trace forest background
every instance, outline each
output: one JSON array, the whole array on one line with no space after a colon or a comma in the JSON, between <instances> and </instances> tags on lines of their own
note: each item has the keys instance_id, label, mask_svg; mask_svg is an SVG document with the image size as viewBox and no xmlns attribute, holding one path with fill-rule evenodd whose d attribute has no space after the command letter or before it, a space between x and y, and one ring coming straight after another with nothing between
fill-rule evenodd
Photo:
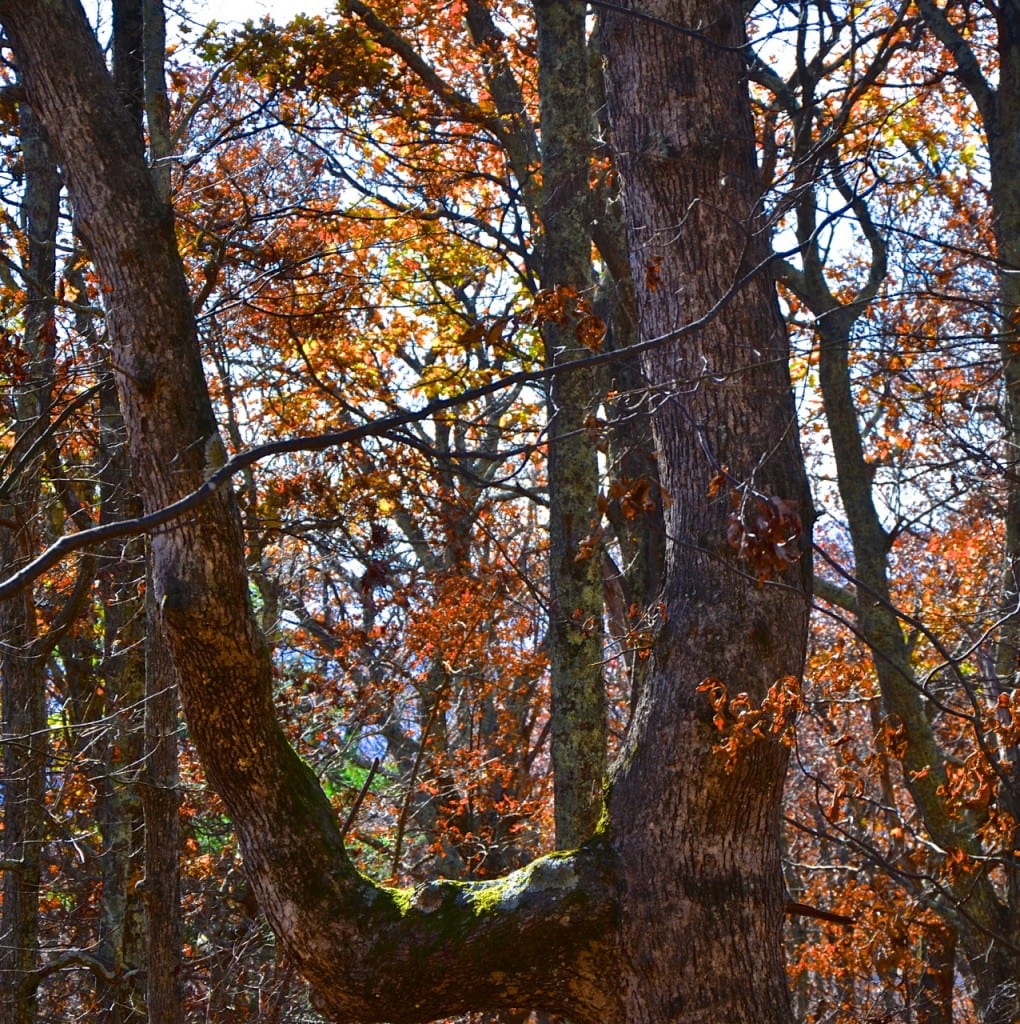
<instances>
[{"instance_id":1,"label":"forest background","mask_svg":"<svg viewBox=\"0 0 1020 1024\"><path fill-rule=\"evenodd\" d=\"M328 15L223 28L169 2L170 39L156 0L120 0L94 17L123 101L144 126L152 173L172 204L222 441L202 453L210 474L241 452L232 481L243 519L250 597L273 655L275 712L339 813L348 849L362 872L391 885L498 877L550 849L576 846L596 823L604 765L621 749L664 618L659 584L671 494L660 486L648 416L671 392L648 384L632 354L639 339L615 155L608 142L599 23L613 3L590 7L582 71L587 112L575 214L588 232L577 285L549 275L553 236L543 165L542 53L529 3L347 3ZM814 506L814 613L805 679L759 700L705 676L722 764L768 735L792 749L784 802L787 966L796 1020L1015 1023L1020 1003L1020 584L1020 414L1016 333L1020 295L1020 6L1007 0L852 4L745 2L750 46L741 50L755 111L761 200L790 339L792 375ZM5 246L0 272L3 449L0 488L2 782L1 1021L316 1021L301 977L262 917L225 810L208 785L160 663L140 504L127 467L102 282L9 51L4 51L0 167ZM780 532L813 511L763 499L706 450L701 493L730 510L730 546L760 587L775 586L795 555ZM596 728L554 736L549 688L583 676ZM576 524L565 532L550 501L551 479ZM643 289L660 287L660 256L643 259ZM551 373L562 360L585 363L583 374ZM554 635L564 606L573 640ZM657 31L700 32L665 19Z\"/></svg>"}]
</instances>

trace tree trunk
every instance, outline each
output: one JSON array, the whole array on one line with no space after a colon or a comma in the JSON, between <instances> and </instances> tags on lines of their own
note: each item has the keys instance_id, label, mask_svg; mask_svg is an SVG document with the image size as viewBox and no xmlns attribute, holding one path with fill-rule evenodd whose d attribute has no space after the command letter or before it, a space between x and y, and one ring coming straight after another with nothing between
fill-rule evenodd
<instances>
[{"instance_id":1,"label":"tree trunk","mask_svg":"<svg viewBox=\"0 0 1020 1024\"><path fill-rule=\"evenodd\" d=\"M184 1014L181 972L183 940L182 911L180 896L180 844L178 776L178 696L176 674L161 633L158 611L153 600L149 597L146 602L147 619L144 732L145 736L146 766L141 788L145 827L143 903L145 910L146 968L146 1006L149 1024L182 1024Z\"/></svg>"},{"instance_id":2,"label":"tree trunk","mask_svg":"<svg viewBox=\"0 0 1020 1024\"><path fill-rule=\"evenodd\" d=\"M180 839L177 755L178 695L176 671L165 644L150 585L141 594L136 585L131 606L136 623L144 623L144 634L131 646L135 685L145 694L141 741L145 767L132 795L140 802L143 822L142 879L136 891L142 899L145 949L135 962L145 968L145 1008L148 1024L180 1024L184 1017L181 971L183 940L182 909L180 899ZM162 0L115 0L114 13L113 79L140 138L147 139L151 176L158 202L170 203L170 169L171 137L165 87L166 30ZM128 462L123 418L118 400L113 400L108 424L115 444L105 464L111 479L112 514L137 514L140 501Z\"/></svg>"},{"instance_id":3,"label":"tree trunk","mask_svg":"<svg viewBox=\"0 0 1020 1024\"><path fill-rule=\"evenodd\" d=\"M117 1004L117 1019L126 1022L143 1020L144 990L138 970L145 962L144 929L137 885L143 874L142 854L143 810L138 767L145 762L143 721L145 689L144 541L137 539L108 552L108 569L99 580L98 595L103 607L103 655L98 682L102 684L95 704L110 721L104 730L104 753L100 774L95 783L99 795L97 816L103 839L102 881L103 891L100 921L100 954L117 978L107 997ZM123 427L110 369L100 391L99 482L102 522L116 522L137 514L138 496L133 494L125 456Z\"/></svg>"},{"instance_id":4,"label":"tree trunk","mask_svg":"<svg viewBox=\"0 0 1020 1024\"><path fill-rule=\"evenodd\" d=\"M786 751L778 744L757 743L741 753L731 771L713 746L721 739L699 684L711 678L760 702L773 684L802 671L808 612L809 552L782 582L755 579L763 567L738 559L726 541L732 490L742 507L772 497L796 502L806 520L810 507L787 368L788 342L766 265L769 239L761 221L753 129L742 64L744 26L740 3L669 0L640 7L643 13L682 27L675 33L615 10L606 15L603 29L613 141L623 182L632 266L643 340L662 337L664 344L645 353L645 372L653 393L653 424L666 500L665 618L610 794L612 838L629 873L642 881L622 894L622 949L630 974L624 993L627 1021L784 1021L790 1019L782 956L783 896L777 826ZM671 340L674 333L703 317L704 325ZM728 481L712 498L710 480L721 475ZM811 551L807 535L796 538L803 552Z\"/></svg>"},{"instance_id":5,"label":"tree trunk","mask_svg":"<svg viewBox=\"0 0 1020 1024\"><path fill-rule=\"evenodd\" d=\"M590 426L598 411L599 392L591 369L554 376L549 393L550 597L549 643L551 700L551 748L554 773L556 841L563 848L575 846L594 831L602 806L607 744L604 672L604 642L601 544L594 539L598 522L599 467ZM593 125L588 86L588 64L584 8L567 0L539 0L534 7L537 28L542 160L542 283L559 297L542 328L548 366L573 361L591 351L581 340L585 322L577 304L591 301L592 277L588 182Z\"/></svg>"},{"instance_id":6,"label":"tree trunk","mask_svg":"<svg viewBox=\"0 0 1020 1024\"><path fill-rule=\"evenodd\" d=\"M1020 151L1016 145L1020 132L1020 2L1004 0L998 11L998 84L994 121L985 124L990 159L991 186L998 264L1000 349L1005 390L1007 472L1006 541L1003 594L1003 634L997 659L996 697L1015 690L1020 682L1020 535L1020 307ZM989 1024L1020 1019L1020 867L1015 862L1006 874L997 942L990 955L980 956L977 941L972 941L968 953L982 992L984 1020ZM999 765L999 805L1013 819L1012 842L1006 846L1015 850L1020 839L1020 745L1014 745Z\"/></svg>"},{"instance_id":7,"label":"tree trunk","mask_svg":"<svg viewBox=\"0 0 1020 1024\"><path fill-rule=\"evenodd\" d=\"M707 26L713 45L615 14L606 27L614 131L624 176L643 339L664 338L645 364L657 401L654 425L663 480L670 497L664 595L666 620L599 832L576 850L543 858L500 881L461 883L438 880L402 892L374 884L354 870L329 801L286 742L273 714L270 659L249 604L243 544L232 496L221 488L194 514L161 529L152 539L154 596L196 747L234 822L252 886L273 927L311 984L322 1013L339 1020L421 1021L468 1010L532 1008L568 1015L580 1024L789 1021L781 942L784 895L778 855L778 811L786 754L775 736L785 721L764 716L766 736L719 754L712 706L699 684L748 692L749 714L770 689L801 670L806 632L806 564L779 573L798 542L787 502L808 506L786 366L786 343L771 282L758 266L767 254L767 237L758 229L754 144L739 48L744 41L740 4L700 1L654 11L676 23ZM204 485L204 452L216 433L171 219L154 190L129 119L118 103L85 18L74 0L0 0L0 14L36 107L50 130L105 287L133 472L149 511ZM719 302L723 309L695 330L669 337ZM721 496L707 493L724 465L730 474ZM774 515L766 532L752 536L758 518ZM732 521L729 489L744 503Z\"/></svg>"},{"instance_id":8,"label":"tree trunk","mask_svg":"<svg viewBox=\"0 0 1020 1024\"><path fill-rule=\"evenodd\" d=\"M45 658L37 649L38 631L33 591L29 588L0 609L0 702L3 740L2 788L3 828L2 837L3 881L0 908L0 990L7 995L0 1002L0 1020L5 1024L34 1024L36 1013L36 985L28 985L30 972L38 966L38 922L42 844L45 833L46 731ZM24 103L19 110L21 142L25 168L23 221L27 237L25 334L23 350L28 354L25 379L15 397L14 445L21 456L3 483L0 516L5 524L0 537L0 563L8 573L35 556L39 540L34 522L40 503L41 456L29 457L48 425L53 373L55 247L59 210L60 183L55 162L35 113Z\"/></svg>"}]
</instances>

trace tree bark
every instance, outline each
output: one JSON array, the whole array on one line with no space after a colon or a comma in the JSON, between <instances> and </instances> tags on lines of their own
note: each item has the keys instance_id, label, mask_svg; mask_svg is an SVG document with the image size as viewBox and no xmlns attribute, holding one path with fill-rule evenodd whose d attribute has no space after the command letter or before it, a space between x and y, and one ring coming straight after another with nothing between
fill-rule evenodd
<instances>
[{"instance_id":1,"label":"tree bark","mask_svg":"<svg viewBox=\"0 0 1020 1024\"><path fill-rule=\"evenodd\" d=\"M2 797L3 819L2 856L10 866L4 871L0 907L0 990L9 995L0 1002L0 1020L5 1024L34 1024L37 1005L36 986L27 984L29 973L38 966L38 922L42 847L46 818L44 795L47 749L44 659L37 648L38 628L34 596L30 588L0 609L0 707L2 711L3 758ZM41 493L41 450L29 458L48 425L53 379L55 248L59 210L60 182L56 164L36 115L23 103L18 113L26 182L22 208L27 244L24 352L28 354L25 379L15 397L14 444L22 454L3 483L0 516L5 524L0 537L0 562L7 573L35 556L39 540L33 517L38 513Z\"/></svg>"},{"instance_id":2,"label":"tree bark","mask_svg":"<svg viewBox=\"0 0 1020 1024\"><path fill-rule=\"evenodd\" d=\"M123 598L140 633L129 646L133 684L144 698L143 723L134 745L141 747L143 770L131 788L143 823L142 874L131 901L143 907L144 953L133 961L144 968L146 1018L150 1024L180 1024L184 1016L182 977L183 924L180 897L180 836L177 755L178 693L176 670L166 647L150 585L140 589L136 578L132 594ZM117 0L114 6L113 80L140 138L146 141L157 201L169 204L171 137L165 87L166 18L161 0ZM104 515L136 514L140 499L128 464L124 419L115 393L110 396L108 427L110 454L103 462L108 479L109 509L104 499ZM137 558L133 573L148 572L149 548L143 558ZM131 566L122 587L132 588ZM124 575L123 559L117 570Z\"/></svg>"},{"instance_id":3,"label":"tree bark","mask_svg":"<svg viewBox=\"0 0 1020 1024\"><path fill-rule=\"evenodd\" d=\"M604 670L605 649L601 546L594 538L598 523L599 466L589 423L596 418L600 394L591 369L554 376L549 391L550 597L549 637L551 704L551 748L554 773L556 840L561 847L574 847L594 831L602 807L607 745ZM593 131L588 84L588 62L584 8L567 0L539 0L534 7L537 28L542 161L542 280L545 290L559 290L561 300L542 327L548 366L575 360L591 351L582 342L583 316L576 311L578 302L589 302L593 283L589 221L588 180Z\"/></svg>"},{"instance_id":4,"label":"tree bark","mask_svg":"<svg viewBox=\"0 0 1020 1024\"><path fill-rule=\"evenodd\" d=\"M180 840L178 776L178 690L175 670L162 637L158 609L150 597L146 602L147 631L146 645L144 733L145 737L146 765L141 785L145 827L144 860L144 883L141 895L145 910L146 968L146 1007L149 1024L180 1024L184 1019L182 968L183 931L180 892Z\"/></svg>"},{"instance_id":5,"label":"tree bark","mask_svg":"<svg viewBox=\"0 0 1020 1024\"><path fill-rule=\"evenodd\" d=\"M989 148L992 198L998 261L1000 348L1005 388L1007 471L1006 541L1003 592L1003 633L997 659L996 697L1016 688L1020 682L1020 470L1020 442L1020 153L1016 141L1020 135L1020 5L1014 0L1005 0L998 8L998 84L994 120L984 119ZM988 1023L1020 1019L1020 868L1015 863L1006 876L999 922L1004 940L996 945L994 958L973 957ZM1000 765L999 803L1014 821L1012 848L1017 848L1020 834L1020 746L1014 745Z\"/></svg>"},{"instance_id":6,"label":"tree bark","mask_svg":"<svg viewBox=\"0 0 1020 1024\"><path fill-rule=\"evenodd\" d=\"M118 1006L117 1012L123 1022L142 1020L145 999L142 977L135 972L145 963L145 937L137 883L143 872L141 839L144 825L138 766L145 762L143 721L145 689L144 541L140 538L107 552L109 567L99 581L98 595L103 607L103 647L101 667L95 682L102 685L96 698L97 714L108 715L111 723L104 729L103 758L100 776L95 783L99 795L97 815L103 838L102 885L103 896L100 919L100 954L117 978L107 997ZM123 425L110 369L108 379L100 389L99 484L101 507L100 522L116 522L137 514L138 498L132 491L124 448Z\"/></svg>"},{"instance_id":7,"label":"tree bark","mask_svg":"<svg viewBox=\"0 0 1020 1024\"><path fill-rule=\"evenodd\" d=\"M726 543L730 485L710 498L710 480L722 472L742 485L741 502L752 493L794 501L807 521L810 506L787 368L787 341L767 264L769 241L760 217L758 176L742 55L746 41L740 4L687 0L643 4L640 11L680 27L676 33L618 11L604 16L603 45L607 61L612 138L624 187L632 268L643 340L659 336L665 343L645 354L645 374L653 391L653 426L667 501L664 597L666 616L611 790L608 815L620 858L642 882L621 896L622 948L633 980L624 990L627 1021L782 1021L790 1019L782 956L783 899L777 825L786 752L777 744L753 745L730 771L713 748L719 737L698 684L713 678L759 702L778 680L801 673L807 625L810 554L782 581L756 582L754 566L740 563ZM672 332L701 318L705 326L671 342ZM673 911L653 932L646 924L666 905ZM811 551L807 534L797 538L804 552Z\"/></svg>"}]
</instances>

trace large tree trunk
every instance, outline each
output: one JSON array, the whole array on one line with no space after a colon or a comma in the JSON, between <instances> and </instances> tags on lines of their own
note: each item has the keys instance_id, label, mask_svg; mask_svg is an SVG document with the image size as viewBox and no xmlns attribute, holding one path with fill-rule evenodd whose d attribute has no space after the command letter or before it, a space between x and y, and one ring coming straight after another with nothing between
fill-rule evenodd
<instances>
[{"instance_id":1,"label":"large tree trunk","mask_svg":"<svg viewBox=\"0 0 1020 1024\"><path fill-rule=\"evenodd\" d=\"M761 743L744 752L731 772L712 747L720 739L699 684L710 677L760 702L773 683L801 673L807 624L808 553L782 583L754 579L766 567L736 560L726 541L731 489L739 490L739 516L766 496L797 502L805 519L810 508L787 369L787 340L768 272L768 238L761 222L752 126L740 47L746 42L740 4L698 0L666 0L640 9L682 28L677 33L620 12L606 15L603 37L609 72L610 115L626 203L631 257L643 338L663 338L708 314L704 327L646 353L645 370L655 394L653 422L663 486L668 499L664 600L667 613L611 794L610 817L621 859L643 880L623 895L623 950L640 985L625 990L628 1021L781 1021L789 1015L781 952L783 901L777 827L785 754L780 745ZM710 480L724 469L728 482L710 498ZM653 931L647 924L664 906L673 910Z\"/></svg>"},{"instance_id":2,"label":"large tree trunk","mask_svg":"<svg viewBox=\"0 0 1020 1024\"><path fill-rule=\"evenodd\" d=\"M776 837L786 751L771 734L719 755L712 708L700 683L747 692L753 709L773 685L800 671L806 632L805 565L768 579L797 541L785 501L807 502L787 373L785 340L771 283L757 268L767 241L757 229L753 136L739 53L620 16L606 27L616 137L625 179L643 338L664 337L645 365L657 399L655 429L664 483L671 498L664 588L665 624L599 833L578 849L542 859L498 882L433 882L402 892L375 885L353 869L330 804L283 737L272 710L270 661L248 601L243 545L232 497L222 488L194 515L153 536L153 589L195 744L235 823L249 876L267 917L310 982L323 1012L338 1020L420 1021L467 1010L533 1008L568 1014L576 1022L785 1022L789 1019L781 951L783 896ZM134 476L150 511L203 484L206 450L217 430L202 376L191 309L168 212L153 190L130 120L118 104L85 17L74 0L0 0L0 13L32 97L59 151L77 213L104 281ZM736 48L744 41L740 4L675 3L655 13L684 25L704 25L713 42ZM725 464L744 505L733 523L729 494L709 496L709 482ZM783 534L749 535L769 509L782 511ZM667 337L726 298L720 315L695 331ZM743 531L745 559L726 542Z\"/></svg>"}]
</instances>

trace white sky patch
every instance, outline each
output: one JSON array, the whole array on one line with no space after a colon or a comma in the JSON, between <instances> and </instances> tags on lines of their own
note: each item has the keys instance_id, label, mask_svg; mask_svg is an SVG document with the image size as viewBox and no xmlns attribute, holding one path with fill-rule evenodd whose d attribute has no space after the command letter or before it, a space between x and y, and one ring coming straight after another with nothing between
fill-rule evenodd
<instances>
[{"instance_id":1,"label":"white sky patch","mask_svg":"<svg viewBox=\"0 0 1020 1024\"><path fill-rule=\"evenodd\" d=\"M167 2L167 17L172 20L176 11L183 8L190 21L205 24L213 20L223 23L240 25L250 20L257 22L269 17L279 24L287 22L298 14L320 15L336 10L336 0L190 0L185 4Z\"/></svg>"}]
</instances>

